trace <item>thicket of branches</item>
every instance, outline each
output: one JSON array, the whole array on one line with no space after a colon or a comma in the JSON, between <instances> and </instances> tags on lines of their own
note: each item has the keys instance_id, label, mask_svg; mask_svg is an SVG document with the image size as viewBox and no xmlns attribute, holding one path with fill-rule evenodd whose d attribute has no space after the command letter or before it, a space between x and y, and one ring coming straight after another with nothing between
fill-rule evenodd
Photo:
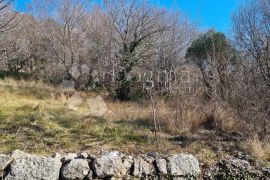
<instances>
[{"instance_id":1,"label":"thicket of branches","mask_svg":"<svg viewBox=\"0 0 270 180\"><path fill-rule=\"evenodd\" d=\"M257 0L259 1L249 0L235 12L232 18L233 22L234 41L236 47L239 51L241 62L239 72L236 80L230 94L230 101L234 101L234 106L238 111L240 116L252 124L252 128L257 129L259 124L261 128L261 135L269 134L270 110L270 53L270 43L269 39L270 35L270 1L266 0Z\"/></svg>"},{"instance_id":2,"label":"thicket of branches","mask_svg":"<svg viewBox=\"0 0 270 180\"><path fill-rule=\"evenodd\" d=\"M33 0L30 5L29 14L20 14L16 17L21 19L16 27L11 30L6 38L11 47L6 50L17 55L7 60L3 67L9 71L24 71L30 73L38 78L55 83L60 83L64 80L71 80L76 82L76 88L87 88L95 86L104 86L116 95L116 97L122 100L128 100L136 78L129 78L130 74L137 68L154 71L158 68L171 68L176 64L183 60L184 52L190 43L194 36L195 30L194 26L182 15L178 13L173 13L150 6L148 2L139 0L117 0L103 1L102 6L93 5L88 0L59 0L53 1ZM99 81L98 83L90 74L97 70Z\"/></svg>"},{"instance_id":3,"label":"thicket of branches","mask_svg":"<svg viewBox=\"0 0 270 180\"><path fill-rule=\"evenodd\" d=\"M185 65L195 65L198 69L200 74L198 80L200 85L205 88L205 94L210 101L217 102L226 102L237 111L238 117L247 121L254 129L260 125L263 135L267 134L270 114L270 94L269 90L270 84L270 4L268 0L247 0L245 4L236 11L232 17L234 37L231 41L222 33L211 30L205 33L197 33L194 25L179 13L167 11L150 5L146 0L106 0L99 6L85 0L32 0L28 14L18 14L12 11L12 0L0 0L0 34L1 42L0 61L2 70L13 72L26 72L37 78L54 83L59 84L64 80L70 80L75 82L76 88L83 89L102 87L108 90L118 98L122 100L129 100L133 93L140 93L140 76L131 76L137 69L152 72L145 76L150 79L158 73L158 82L152 91L159 91L161 85L165 85L168 94L173 86L181 86L181 81L171 84L172 77L160 77L160 72L169 72ZM152 80L149 80L151 89L153 87Z\"/></svg>"}]
</instances>

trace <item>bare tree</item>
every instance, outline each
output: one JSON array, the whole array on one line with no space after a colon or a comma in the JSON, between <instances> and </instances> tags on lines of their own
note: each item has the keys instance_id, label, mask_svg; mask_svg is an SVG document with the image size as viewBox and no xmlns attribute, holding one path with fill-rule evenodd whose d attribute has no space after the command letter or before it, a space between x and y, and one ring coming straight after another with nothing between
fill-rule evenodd
<instances>
[{"instance_id":1,"label":"bare tree","mask_svg":"<svg viewBox=\"0 0 270 180\"><path fill-rule=\"evenodd\" d=\"M7 42L7 37L9 37L8 33L11 29L15 27L17 23L16 19L16 13L12 10L13 0L0 0L0 36L1 40L0 47L0 57L1 65L5 65L9 60L10 59L9 50L10 52L10 47L8 43ZM13 55L12 53L12 55L11 58Z\"/></svg>"},{"instance_id":2,"label":"bare tree","mask_svg":"<svg viewBox=\"0 0 270 180\"><path fill-rule=\"evenodd\" d=\"M153 66L156 67L155 72L157 75L157 80L156 87L164 93L171 93L174 87L179 85L174 79L177 73L177 68L180 68L185 62L185 53L187 49L196 36L196 26L188 21L188 20L185 16L178 12L176 13L168 13L163 19L164 22L168 23L168 30L159 33L156 41L157 43L156 48L157 56Z\"/></svg>"},{"instance_id":3,"label":"bare tree","mask_svg":"<svg viewBox=\"0 0 270 180\"><path fill-rule=\"evenodd\" d=\"M71 75L70 70L71 68L79 63L81 58L81 46L83 39L79 28L79 24L83 17L86 12L86 7L88 7L88 1L71 0L43 1L37 0L32 2L31 7L31 11L34 16L38 19L40 27L39 29L40 35L44 40L43 44L40 45L46 48L44 49L47 53L45 58L50 61L50 65L48 70L52 71L55 70L54 72L59 75L53 77L54 80L59 81L56 79L72 79L77 80Z\"/></svg>"},{"instance_id":4,"label":"bare tree","mask_svg":"<svg viewBox=\"0 0 270 180\"><path fill-rule=\"evenodd\" d=\"M128 75L139 62L143 62L145 63L150 60L155 53L154 48L155 44L154 40L154 36L163 31L167 31L168 25L161 21L162 17L165 13L165 11L152 8L148 6L147 2L138 0L133 0L129 1L125 0L113 0L111 1L105 1L106 11L105 13L109 16L110 24L114 31L115 48L117 49L114 55L120 68L118 71L116 80L117 84L116 93L118 98L124 100L128 100L132 82L127 79Z\"/></svg>"},{"instance_id":5,"label":"bare tree","mask_svg":"<svg viewBox=\"0 0 270 180\"><path fill-rule=\"evenodd\" d=\"M91 12L87 13L83 18L80 24L81 31L85 38L84 44L82 45L85 50L84 53L85 59L84 63L87 64L91 73L95 71L102 72L100 81L97 85L97 82L93 82L93 78L86 75L83 79L85 79L85 87L96 87L101 84L107 88L113 85L112 79L114 78L112 76L113 72L112 68L115 61L113 57L114 52L116 51L114 39L113 38L114 30L111 26L110 21L106 13L98 6L94 6Z\"/></svg>"},{"instance_id":6,"label":"bare tree","mask_svg":"<svg viewBox=\"0 0 270 180\"><path fill-rule=\"evenodd\" d=\"M239 115L247 122L252 125L254 130L255 130L265 137L269 132L270 98L270 93L269 89L270 85L270 33L270 28L269 24L270 20L269 16L270 8L270 2L267 0L260 0L256 1L252 0L247 0L245 4L240 7L234 14L232 18L233 22L234 39L236 44L241 52L242 57L241 76L240 75L242 81L238 81L233 91L233 96L235 108L238 109Z\"/></svg>"},{"instance_id":7,"label":"bare tree","mask_svg":"<svg viewBox=\"0 0 270 180\"><path fill-rule=\"evenodd\" d=\"M266 0L262 0L256 1L252 0L248 0L246 4L239 8L237 12L233 16L233 27L235 38L235 42L244 53L249 53L250 57L255 61L258 66L258 72L264 80L267 85L270 86L270 26L269 24L270 20L269 12L270 10L270 2Z\"/></svg>"},{"instance_id":8,"label":"bare tree","mask_svg":"<svg viewBox=\"0 0 270 180\"><path fill-rule=\"evenodd\" d=\"M0 35L4 32L5 32L11 29L15 24L13 23L16 15L17 14L13 12L12 9L13 0L0 0Z\"/></svg>"},{"instance_id":9,"label":"bare tree","mask_svg":"<svg viewBox=\"0 0 270 180\"><path fill-rule=\"evenodd\" d=\"M35 21L31 16L23 14L21 14L16 17L20 19L15 28L10 29L3 37L4 41L3 46L5 47L6 51L5 63L6 67L7 70L15 72L22 70L26 71L25 67L27 66L33 70L34 65L33 63L31 68L29 63L30 59L33 59L37 60L37 56L38 56L36 49L37 48L36 44L38 39L37 35L35 31L36 29L36 25Z\"/></svg>"}]
</instances>

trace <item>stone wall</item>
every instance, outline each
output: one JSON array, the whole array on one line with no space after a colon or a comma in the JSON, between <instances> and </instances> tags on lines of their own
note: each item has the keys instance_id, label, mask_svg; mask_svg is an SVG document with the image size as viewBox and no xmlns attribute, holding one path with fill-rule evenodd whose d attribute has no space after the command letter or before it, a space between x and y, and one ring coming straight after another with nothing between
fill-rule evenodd
<instances>
[{"instance_id":1,"label":"stone wall","mask_svg":"<svg viewBox=\"0 0 270 180\"><path fill-rule=\"evenodd\" d=\"M203 165L200 166L198 161L193 155L187 154L181 154L165 156L161 156L156 153L136 156L128 156L117 151L102 153L97 156L83 152L79 154L72 153L61 155L57 153L51 157L42 157L28 154L18 150L16 150L10 155L0 155L0 179L9 180L66 180L116 179L146 179L163 180L167 179L171 180L200 179L210 180L245 179L249 180L257 179L270 180L270 167L259 167L257 162L247 156L244 156L221 160L210 167Z\"/></svg>"},{"instance_id":2,"label":"stone wall","mask_svg":"<svg viewBox=\"0 0 270 180\"><path fill-rule=\"evenodd\" d=\"M2 179L9 180L33 180L37 179L50 180L64 179L69 180L98 179L170 179L181 178L196 179L201 173L198 160L193 155L187 154L179 154L166 157L162 157L154 153L146 155L132 156L127 156L117 151L115 151L104 153L98 156L91 155L84 152L79 154L70 153L63 156L56 154L51 157L45 157L30 155L16 149L11 155L0 155L0 167Z\"/></svg>"}]
</instances>

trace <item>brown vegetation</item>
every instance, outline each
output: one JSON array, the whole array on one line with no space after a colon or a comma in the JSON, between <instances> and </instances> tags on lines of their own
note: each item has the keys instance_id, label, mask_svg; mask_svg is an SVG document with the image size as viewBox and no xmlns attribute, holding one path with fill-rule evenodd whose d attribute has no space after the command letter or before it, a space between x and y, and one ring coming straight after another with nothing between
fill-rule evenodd
<instances>
[{"instance_id":1,"label":"brown vegetation","mask_svg":"<svg viewBox=\"0 0 270 180\"><path fill-rule=\"evenodd\" d=\"M97 149L101 147L118 148L136 153L140 153L136 147L140 147L140 151L149 151L156 150L164 153L172 151L192 151L205 161L233 154L243 150L263 160L269 160L269 141L270 93L269 89L270 65L270 40L269 21L270 3L266 0L249 0L233 14L234 39L228 39L223 33L210 30L205 33L197 32L195 26L182 14L158 8L143 0L105 0L103 6L94 5L85 0L32 0L28 14L17 14L12 9L12 0L1 0L0 5L0 77L4 80L0 80L0 152L9 152L15 148L19 148L46 154L50 150L66 150ZM92 116L89 112L87 98L101 95L109 109L103 116ZM69 82L72 90L63 89L63 82ZM79 97L72 106L69 106L75 95Z\"/></svg>"}]
</instances>

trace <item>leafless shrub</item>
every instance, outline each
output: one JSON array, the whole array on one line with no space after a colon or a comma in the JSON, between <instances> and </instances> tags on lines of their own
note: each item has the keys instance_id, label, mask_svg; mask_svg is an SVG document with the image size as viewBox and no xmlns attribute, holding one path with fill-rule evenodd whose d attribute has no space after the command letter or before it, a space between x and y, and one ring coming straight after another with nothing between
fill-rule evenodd
<instances>
[{"instance_id":1,"label":"leafless shrub","mask_svg":"<svg viewBox=\"0 0 270 180\"><path fill-rule=\"evenodd\" d=\"M4 64L12 58L17 53L14 53L11 46L14 44L10 44L10 42L9 37L10 39L9 31L13 29L17 24L18 17L17 19L16 14L18 14L14 12L12 8L13 2L13 0L1 0L0 3L0 36L1 40L0 47L0 65L2 65Z\"/></svg>"},{"instance_id":2,"label":"leafless shrub","mask_svg":"<svg viewBox=\"0 0 270 180\"><path fill-rule=\"evenodd\" d=\"M157 106L157 112L159 121L162 128L166 131L174 134L190 132L195 132L200 129L217 130L227 131L228 132L237 131L239 127L238 124L237 114L229 105L222 102L216 103L210 101L203 96L172 96L174 97L167 102L163 104L160 100Z\"/></svg>"},{"instance_id":3,"label":"leafless shrub","mask_svg":"<svg viewBox=\"0 0 270 180\"><path fill-rule=\"evenodd\" d=\"M264 0L254 1L246 1L246 4L239 8L233 16L233 27L235 38L235 43L241 51L242 57L242 63L239 70L240 71L238 77L230 94L230 101L234 108L238 110L239 115L247 124L252 131L259 133L260 137L266 137L269 132L270 99L269 83L270 62L269 55L269 38L270 34L269 27L269 18L268 14L269 10L269 1Z\"/></svg>"}]
</instances>

